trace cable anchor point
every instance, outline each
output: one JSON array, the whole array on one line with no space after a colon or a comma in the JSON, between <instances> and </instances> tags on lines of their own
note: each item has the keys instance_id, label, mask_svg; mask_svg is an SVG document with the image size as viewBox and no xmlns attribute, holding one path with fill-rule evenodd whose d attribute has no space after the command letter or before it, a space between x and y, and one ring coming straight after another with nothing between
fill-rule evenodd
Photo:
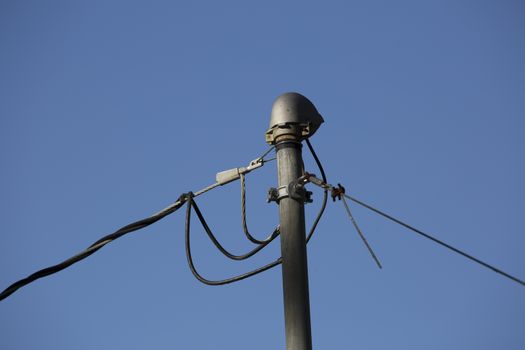
<instances>
[{"instance_id":1,"label":"cable anchor point","mask_svg":"<svg viewBox=\"0 0 525 350\"><path fill-rule=\"evenodd\" d=\"M331 192L331 196L333 201L335 202L337 198L340 201L345 194L345 189L339 182L337 187L332 187Z\"/></svg>"}]
</instances>

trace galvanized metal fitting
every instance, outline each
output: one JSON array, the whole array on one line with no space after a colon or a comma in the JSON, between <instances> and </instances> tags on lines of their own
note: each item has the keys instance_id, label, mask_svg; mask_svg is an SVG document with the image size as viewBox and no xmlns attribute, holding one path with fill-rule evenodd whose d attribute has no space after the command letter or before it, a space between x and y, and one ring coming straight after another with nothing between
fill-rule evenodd
<instances>
[{"instance_id":1,"label":"galvanized metal fitting","mask_svg":"<svg viewBox=\"0 0 525 350\"><path fill-rule=\"evenodd\" d=\"M264 161L262 158L258 158L251 161L249 165L246 167L235 168L223 171L216 174L216 181L220 186L227 184L231 182L239 179L241 175L247 174L253 170L258 168L264 165Z\"/></svg>"},{"instance_id":2,"label":"galvanized metal fitting","mask_svg":"<svg viewBox=\"0 0 525 350\"><path fill-rule=\"evenodd\" d=\"M332 199L335 203L336 199L340 200L343 198L341 197L345 195L345 188L339 183L338 182L338 187L332 187L331 194Z\"/></svg>"},{"instance_id":3,"label":"galvanized metal fitting","mask_svg":"<svg viewBox=\"0 0 525 350\"><path fill-rule=\"evenodd\" d=\"M275 188L270 188L268 192L267 201L268 203L273 202L279 203L281 199L286 198L291 198L305 203L309 203L313 202L312 197L312 192L306 190L303 184L303 178L293 181L288 185Z\"/></svg>"},{"instance_id":4,"label":"galvanized metal fitting","mask_svg":"<svg viewBox=\"0 0 525 350\"><path fill-rule=\"evenodd\" d=\"M278 188L271 187L268 191L267 200L268 203L273 202L279 203L279 201L283 198L284 198L288 197L288 193L287 186L282 186Z\"/></svg>"},{"instance_id":5,"label":"galvanized metal fitting","mask_svg":"<svg viewBox=\"0 0 525 350\"><path fill-rule=\"evenodd\" d=\"M312 102L302 95L294 92L290 92L279 96L275 101L272 107L270 122L270 126L265 135L266 142L270 144L275 144L277 138L286 135L292 135L300 141L313 135L324 120L315 107Z\"/></svg>"}]
</instances>

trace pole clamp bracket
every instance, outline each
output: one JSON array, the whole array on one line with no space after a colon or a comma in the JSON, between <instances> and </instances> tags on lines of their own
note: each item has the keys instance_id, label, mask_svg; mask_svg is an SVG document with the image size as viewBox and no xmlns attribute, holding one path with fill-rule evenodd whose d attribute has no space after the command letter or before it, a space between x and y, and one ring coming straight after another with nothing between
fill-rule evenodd
<instances>
[{"instance_id":1,"label":"pole clamp bracket","mask_svg":"<svg viewBox=\"0 0 525 350\"><path fill-rule=\"evenodd\" d=\"M309 203L313 202L312 197L312 192L306 190L304 186L305 182L304 176L293 181L288 185L277 187L279 188L270 188L268 192L267 201L268 203L273 202L279 203L281 199L286 198L291 198L305 203Z\"/></svg>"}]
</instances>

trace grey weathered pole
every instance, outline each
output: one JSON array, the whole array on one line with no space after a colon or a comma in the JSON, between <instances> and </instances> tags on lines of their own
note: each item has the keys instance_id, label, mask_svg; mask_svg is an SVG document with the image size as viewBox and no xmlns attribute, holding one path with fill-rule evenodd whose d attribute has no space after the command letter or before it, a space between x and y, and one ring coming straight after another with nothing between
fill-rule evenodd
<instances>
[{"instance_id":1,"label":"grey weathered pole","mask_svg":"<svg viewBox=\"0 0 525 350\"><path fill-rule=\"evenodd\" d=\"M304 208L305 196L304 188L294 186L294 182L304 174L302 155L302 140L312 135L323 121L313 104L305 97L296 93L287 93L278 97L273 104L269 129L266 134L266 142L276 145L279 189L273 189L273 199L279 203L283 286L286 341L286 350L307 350L312 349L308 279Z\"/></svg>"}]
</instances>

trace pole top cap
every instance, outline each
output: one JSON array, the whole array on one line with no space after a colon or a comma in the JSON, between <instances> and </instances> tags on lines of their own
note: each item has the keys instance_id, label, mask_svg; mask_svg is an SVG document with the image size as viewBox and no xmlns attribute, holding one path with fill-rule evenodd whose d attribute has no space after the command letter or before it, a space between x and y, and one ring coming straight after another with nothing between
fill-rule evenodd
<instances>
[{"instance_id":1,"label":"pole top cap","mask_svg":"<svg viewBox=\"0 0 525 350\"><path fill-rule=\"evenodd\" d=\"M299 139L302 140L307 138L314 134L324 120L317 110L313 103L304 96L298 93L292 92L281 94L274 102L272 108L269 128L265 135L266 141L270 144L275 144L275 139L279 136L287 134L299 134Z\"/></svg>"}]
</instances>

